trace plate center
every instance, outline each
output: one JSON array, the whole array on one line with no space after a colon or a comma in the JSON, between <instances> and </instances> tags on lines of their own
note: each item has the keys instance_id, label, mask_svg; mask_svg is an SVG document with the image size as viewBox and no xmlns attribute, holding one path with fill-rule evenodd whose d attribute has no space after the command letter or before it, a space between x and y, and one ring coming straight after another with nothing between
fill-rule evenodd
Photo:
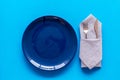
<instances>
[{"instance_id":1,"label":"plate center","mask_svg":"<svg viewBox=\"0 0 120 80\"><path fill-rule=\"evenodd\" d=\"M36 31L36 32L33 36L33 45L35 46L33 46L36 52L40 57L50 59L54 58L62 54L64 50L66 42L65 39L64 35L58 27L59 27L58 24L56 28L56 25L52 24L48 23L50 24L44 24L44 27L40 28L37 30Z\"/></svg>"}]
</instances>

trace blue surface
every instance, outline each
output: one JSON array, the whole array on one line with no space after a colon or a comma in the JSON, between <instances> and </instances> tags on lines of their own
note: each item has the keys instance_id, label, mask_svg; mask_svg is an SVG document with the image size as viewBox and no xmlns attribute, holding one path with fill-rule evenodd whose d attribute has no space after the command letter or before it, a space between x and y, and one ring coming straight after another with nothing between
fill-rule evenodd
<instances>
[{"instance_id":1,"label":"blue surface","mask_svg":"<svg viewBox=\"0 0 120 80\"><path fill-rule=\"evenodd\" d=\"M120 21L120 0L0 0L0 80L34 80L75 80L73 79L80 80L115 80L119 80L120 78L119 74L120 70L120 41L119 31L120 27L119 25ZM59 71L55 73L44 73L46 72L41 73L36 70L33 70L27 63L23 55L21 44L22 35L25 29L30 22L39 17L45 15L54 15L59 16L63 18L68 21L72 25L75 30L77 34L78 39L79 41L79 29L78 27L80 22L86 17L90 14L91 13L97 17L103 24L103 55L102 68L97 70L91 71L84 71L80 68L80 64L78 56L79 50L77 52L71 64L62 71Z\"/></svg>"}]
</instances>

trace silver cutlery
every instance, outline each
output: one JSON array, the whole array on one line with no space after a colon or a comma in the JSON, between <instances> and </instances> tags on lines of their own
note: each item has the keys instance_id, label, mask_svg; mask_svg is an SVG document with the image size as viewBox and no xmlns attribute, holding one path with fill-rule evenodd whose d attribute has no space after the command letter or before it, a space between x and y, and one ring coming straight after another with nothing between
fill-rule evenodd
<instances>
[{"instance_id":1,"label":"silver cutlery","mask_svg":"<svg viewBox=\"0 0 120 80\"><path fill-rule=\"evenodd\" d=\"M98 20L96 19L94 26L94 30L96 35L96 38L98 38Z\"/></svg>"},{"instance_id":2,"label":"silver cutlery","mask_svg":"<svg viewBox=\"0 0 120 80\"><path fill-rule=\"evenodd\" d=\"M83 30L85 34L85 39L87 39L88 28L88 24L83 22L82 25L83 23Z\"/></svg>"}]
</instances>

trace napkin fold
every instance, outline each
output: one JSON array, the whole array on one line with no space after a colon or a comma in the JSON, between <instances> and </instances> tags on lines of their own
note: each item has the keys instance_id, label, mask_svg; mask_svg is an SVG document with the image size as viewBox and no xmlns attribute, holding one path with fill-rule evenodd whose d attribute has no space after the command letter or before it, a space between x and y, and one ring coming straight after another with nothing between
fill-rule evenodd
<instances>
[{"instance_id":1,"label":"napkin fold","mask_svg":"<svg viewBox=\"0 0 120 80\"><path fill-rule=\"evenodd\" d=\"M81 66L82 68L87 67L90 69L94 68L95 67L101 67L102 53L102 31L101 27L102 27L101 23L99 20L97 26L98 26L98 30L97 32L98 38L96 38L96 34L94 26L95 25L95 21L97 20L96 16L95 18L91 13L86 19L81 22L80 27L80 34L81 38L80 43L80 52L79 57L81 60ZM88 29L87 38L86 40L85 35L83 27L84 27L82 23L83 23L83 22L87 24L88 24Z\"/></svg>"}]
</instances>

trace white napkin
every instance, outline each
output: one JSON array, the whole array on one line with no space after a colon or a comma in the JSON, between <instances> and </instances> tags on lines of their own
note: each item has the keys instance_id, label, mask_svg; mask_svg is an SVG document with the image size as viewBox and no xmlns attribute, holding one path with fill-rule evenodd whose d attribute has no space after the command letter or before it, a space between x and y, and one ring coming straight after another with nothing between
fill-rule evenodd
<instances>
[{"instance_id":1,"label":"white napkin","mask_svg":"<svg viewBox=\"0 0 120 80\"><path fill-rule=\"evenodd\" d=\"M96 38L96 34L94 28L94 26L96 19L91 13L80 25L80 34L81 38L80 43L80 54L79 56L81 60L81 66L82 68L87 67L90 69L94 68L95 67L101 67L102 53L102 34L101 27L101 23L102 22L98 21L98 38ZM85 39L85 34L83 29L83 25L82 24L83 22L88 24L88 28L87 39Z\"/></svg>"}]
</instances>

